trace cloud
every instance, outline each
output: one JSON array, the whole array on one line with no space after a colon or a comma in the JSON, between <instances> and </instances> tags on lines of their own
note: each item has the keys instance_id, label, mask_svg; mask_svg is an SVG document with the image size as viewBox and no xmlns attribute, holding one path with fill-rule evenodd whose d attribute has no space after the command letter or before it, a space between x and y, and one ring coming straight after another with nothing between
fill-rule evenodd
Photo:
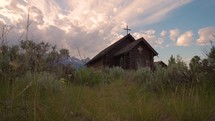
<instances>
[{"instance_id":1,"label":"cloud","mask_svg":"<svg viewBox=\"0 0 215 121\"><path fill-rule=\"evenodd\" d=\"M148 30L139 32L135 32L131 35L133 35L135 39L140 39L138 38L144 37L145 40L151 44L149 45L152 45L154 47L163 47L164 39L165 38L162 38L156 35L156 31L152 29Z\"/></svg>"},{"instance_id":2,"label":"cloud","mask_svg":"<svg viewBox=\"0 0 215 121\"><path fill-rule=\"evenodd\" d=\"M215 39L215 27L206 27L204 28L199 29L198 33L199 37L197 40L197 44L202 45L211 43L209 42Z\"/></svg>"},{"instance_id":3,"label":"cloud","mask_svg":"<svg viewBox=\"0 0 215 121\"><path fill-rule=\"evenodd\" d=\"M0 25L3 25L7 23L1 18L0 19Z\"/></svg>"},{"instance_id":4,"label":"cloud","mask_svg":"<svg viewBox=\"0 0 215 121\"><path fill-rule=\"evenodd\" d=\"M172 11L182 6L191 2L193 0L180 0L176 1L168 0L158 0L155 2L151 2L151 0L109 0L105 1L97 0L66 0L62 1L56 0L1 0L0 7L0 22L5 24L14 25L13 33L12 31L9 38L11 43L17 43L20 36L25 40L26 34L25 30L27 21L28 10L30 7L30 22L31 24L29 28L28 38L37 41L44 41L48 42L52 44L56 44L60 48L65 48L69 49L72 55L77 55L77 48L87 56L92 57L100 51L117 40L122 36L121 31L122 33L124 27L128 24L133 27L147 25L158 22L165 19L169 16ZM147 31L134 33L134 36L139 37L145 37L149 42L155 46L159 46L163 44L164 40L163 38L167 35L167 32L163 31L160 33L160 37L156 37L156 32L153 30L149 30Z\"/></svg>"},{"instance_id":5,"label":"cloud","mask_svg":"<svg viewBox=\"0 0 215 121\"><path fill-rule=\"evenodd\" d=\"M163 48L163 45L162 44L164 43L164 39L162 38L158 38L155 42L157 45L156 46Z\"/></svg>"},{"instance_id":6,"label":"cloud","mask_svg":"<svg viewBox=\"0 0 215 121\"><path fill-rule=\"evenodd\" d=\"M165 38L167 34L167 31L162 30L160 34L161 39L162 38Z\"/></svg>"},{"instance_id":7,"label":"cloud","mask_svg":"<svg viewBox=\"0 0 215 121\"><path fill-rule=\"evenodd\" d=\"M192 31L188 31L183 34L181 35L180 36L177 40L177 41L176 45L179 46L187 46L191 44L193 37L193 32Z\"/></svg>"},{"instance_id":8,"label":"cloud","mask_svg":"<svg viewBox=\"0 0 215 121\"><path fill-rule=\"evenodd\" d=\"M179 36L180 36L180 30L178 29L171 29L173 30L169 30L169 36L170 40L175 41L176 41Z\"/></svg>"},{"instance_id":9,"label":"cloud","mask_svg":"<svg viewBox=\"0 0 215 121\"><path fill-rule=\"evenodd\" d=\"M156 32L156 31L152 29L148 30L139 32L134 32L133 35L136 39L138 39L142 37L144 37L147 41L152 42L154 42L156 39L156 34L155 36Z\"/></svg>"},{"instance_id":10,"label":"cloud","mask_svg":"<svg viewBox=\"0 0 215 121\"><path fill-rule=\"evenodd\" d=\"M151 24L159 21L163 19L167 18L168 13L170 13L174 10L182 6L191 2L193 0L180 0L176 1L166 0L159 0L155 2L152 4L153 3L149 0L145 0L149 3L152 3L148 5L146 4L144 8L145 8L146 14L144 14L144 16L142 20L139 21L145 24Z\"/></svg>"}]
</instances>

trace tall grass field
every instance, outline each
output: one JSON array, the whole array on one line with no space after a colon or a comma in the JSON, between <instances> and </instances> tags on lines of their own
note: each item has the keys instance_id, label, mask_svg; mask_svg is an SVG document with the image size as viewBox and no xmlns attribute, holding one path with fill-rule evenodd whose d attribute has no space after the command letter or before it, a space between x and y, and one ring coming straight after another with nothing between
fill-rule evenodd
<instances>
[{"instance_id":1,"label":"tall grass field","mask_svg":"<svg viewBox=\"0 0 215 121\"><path fill-rule=\"evenodd\" d=\"M0 121L215 121L215 92L214 81L209 81L207 77L203 76L199 76L196 82L184 79L180 73L173 72L171 69L167 69L159 68L153 72L145 69L141 69L130 71L126 71L120 68L114 68L112 69L106 68L98 70L85 68L84 69L74 70L69 77L59 78L54 74L46 72L27 72L21 76L18 76L11 79L7 76L2 76L0 82Z\"/></svg>"},{"instance_id":2,"label":"tall grass field","mask_svg":"<svg viewBox=\"0 0 215 121\"><path fill-rule=\"evenodd\" d=\"M111 68L103 68L99 69L87 68L74 69L71 65L66 65L60 62L69 58L69 51L66 49L57 50L56 47L44 42L38 43L28 40L23 40L17 45L9 46L4 43L0 44L0 121L215 121L215 48L214 44L204 60L195 55L191 60L188 66L179 55L176 59L171 55L167 68L163 68L158 66L153 71L146 68L140 68L136 70L125 70L119 67Z\"/></svg>"}]
</instances>

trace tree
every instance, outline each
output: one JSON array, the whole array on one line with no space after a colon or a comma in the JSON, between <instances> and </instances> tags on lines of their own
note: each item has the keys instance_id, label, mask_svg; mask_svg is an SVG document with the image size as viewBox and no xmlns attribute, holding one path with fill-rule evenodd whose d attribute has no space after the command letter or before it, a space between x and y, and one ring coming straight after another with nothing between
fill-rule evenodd
<instances>
[{"instance_id":1,"label":"tree","mask_svg":"<svg viewBox=\"0 0 215 121\"><path fill-rule=\"evenodd\" d=\"M181 56L179 55L177 55L176 60L173 56L172 54L170 58L168 61L168 67L175 66L177 66L177 68L187 69L187 66L185 62L183 61Z\"/></svg>"},{"instance_id":2,"label":"tree","mask_svg":"<svg viewBox=\"0 0 215 121\"><path fill-rule=\"evenodd\" d=\"M13 27L3 24L2 25L1 24L0 22L1 27L2 26L1 31L1 35L0 36L1 44L0 42L1 46L2 46L6 44L7 38L7 37L9 33L13 28Z\"/></svg>"},{"instance_id":3,"label":"tree","mask_svg":"<svg viewBox=\"0 0 215 121\"><path fill-rule=\"evenodd\" d=\"M59 60L59 54L57 50L56 52L56 46L52 46L51 48L52 48L51 52L48 53L48 57L47 57L46 61L48 64L52 64L57 61Z\"/></svg>"},{"instance_id":4,"label":"tree","mask_svg":"<svg viewBox=\"0 0 215 121\"><path fill-rule=\"evenodd\" d=\"M24 40L26 41L21 41L20 46L23 51L24 51L23 55L25 60L25 64L23 66L27 67L25 68L29 68L33 71L38 70L36 71L43 70L46 68L46 54L48 51L50 47L50 44L48 43L41 42L37 44L37 43L34 42L29 40ZM28 67L25 66L27 65Z\"/></svg>"},{"instance_id":5,"label":"tree","mask_svg":"<svg viewBox=\"0 0 215 121\"><path fill-rule=\"evenodd\" d=\"M179 83L183 83L187 82L186 83L190 81L188 70L186 63L184 62L180 55L176 55L178 56L175 58L171 55L170 59L167 61L169 62L168 65L168 72L170 80L174 81L175 83L175 84Z\"/></svg>"},{"instance_id":6,"label":"tree","mask_svg":"<svg viewBox=\"0 0 215 121\"><path fill-rule=\"evenodd\" d=\"M189 64L189 66L191 71L199 71L202 65L201 60L202 59L198 56L194 56L191 60Z\"/></svg>"},{"instance_id":7,"label":"tree","mask_svg":"<svg viewBox=\"0 0 215 121\"><path fill-rule=\"evenodd\" d=\"M168 66L170 66L177 63L176 62L176 61L174 57L173 56L172 54L170 58L168 61Z\"/></svg>"},{"instance_id":8,"label":"tree","mask_svg":"<svg viewBox=\"0 0 215 121\"><path fill-rule=\"evenodd\" d=\"M190 69L189 69L188 73L189 71L189 77L191 81L199 81L198 77L199 79L199 75L203 70L202 61L200 57L198 56L194 56L191 60L189 64Z\"/></svg>"},{"instance_id":9,"label":"tree","mask_svg":"<svg viewBox=\"0 0 215 121\"><path fill-rule=\"evenodd\" d=\"M176 59L176 63L180 69L185 70L189 69L188 68L186 63L185 63L180 55L177 55Z\"/></svg>"},{"instance_id":10,"label":"tree","mask_svg":"<svg viewBox=\"0 0 215 121\"><path fill-rule=\"evenodd\" d=\"M60 52L60 57L62 58L66 57L66 58L70 57L69 52L69 50L67 49L61 49Z\"/></svg>"},{"instance_id":11,"label":"tree","mask_svg":"<svg viewBox=\"0 0 215 121\"><path fill-rule=\"evenodd\" d=\"M210 51L208 55L209 65L215 72L215 46L212 46L212 49L211 47Z\"/></svg>"}]
</instances>

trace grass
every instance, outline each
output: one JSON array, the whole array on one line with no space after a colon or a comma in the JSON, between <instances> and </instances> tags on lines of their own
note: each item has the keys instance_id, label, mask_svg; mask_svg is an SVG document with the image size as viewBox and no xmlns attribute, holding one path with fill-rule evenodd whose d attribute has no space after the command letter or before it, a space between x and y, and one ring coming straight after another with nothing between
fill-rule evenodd
<instances>
[{"instance_id":1,"label":"grass","mask_svg":"<svg viewBox=\"0 0 215 121\"><path fill-rule=\"evenodd\" d=\"M56 76L46 72L33 72L35 73L27 72L25 75L15 78L12 85L8 82L7 78L2 79L0 83L0 121L213 121L215 113L215 100L214 87L206 80L196 84L175 84L173 80L168 80L168 72L164 70L157 71L153 73L143 69L136 71L125 71L119 68L107 69L97 71L89 69L83 69L75 72L72 79L67 80L62 78L60 79L54 77Z\"/></svg>"}]
</instances>

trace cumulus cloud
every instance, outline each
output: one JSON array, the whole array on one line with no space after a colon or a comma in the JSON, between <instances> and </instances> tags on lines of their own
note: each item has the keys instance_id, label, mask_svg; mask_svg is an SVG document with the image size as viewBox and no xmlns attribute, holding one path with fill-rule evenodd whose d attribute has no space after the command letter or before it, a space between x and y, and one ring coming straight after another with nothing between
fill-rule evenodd
<instances>
[{"instance_id":1,"label":"cumulus cloud","mask_svg":"<svg viewBox=\"0 0 215 121\"><path fill-rule=\"evenodd\" d=\"M199 29L198 33L199 37L197 40L197 44L202 45L210 43L210 41L214 40L215 38L215 27L207 27Z\"/></svg>"},{"instance_id":2,"label":"cumulus cloud","mask_svg":"<svg viewBox=\"0 0 215 121\"><path fill-rule=\"evenodd\" d=\"M69 49L72 55L77 54L77 47L81 51L86 55L91 57L121 37L123 36L120 34L127 23L131 26L142 26L154 23L164 19L168 16L170 12L192 1L193 0L180 0L176 1L168 0L159 0L155 2L151 2L151 0L137 0L133 1L129 0L109 0L105 1L97 0L66 0L62 1L56 0L1 0L0 5L0 22L6 24L13 25L14 27L13 31L10 35L10 39L11 43L17 43L20 37L25 37L25 29L27 21L28 10L30 9L30 22L29 33L28 38L37 41L45 41L50 43L55 44L61 48L65 48ZM151 43L156 46L156 45L160 45L164 42L163 37L166 36L167 32L163 31L160 33L160 37L156 37L154 29L147 31L142 34L137 34L134 36L144 37Z\"/></svg>"},{"instance_id":3,"label":"cumulus cloud","mask_svg":"<svg viewBox=\"0 0 215 121\"><path fill-rule=\"evenodd\" d=\"M162 38L165 38L167 34L167 31L163 30L162 30L160 34L161 39Z\"/></svg>"},{"instance_id":4,"label":"cumulus cloud","mask_svg":"<svg viewBox=\"0 0 215 121\"><path fill-rule=\"evenodd\" d=\"M148 41L152 43L153 42L155 42L156 38L156 31L152 29L148 30L139 32L134 32L133 34L136 39L140 39L139 38L143 37Z\"/></svg>"},{"instance_id":5,"label":"cumulus cloud","mask_svg":"<svg viewBox=\"0 0 215 121\"><path fill-rule=\"evenodd\" d=\"M170 40L174 41L178 40L177 39L180 35L180 30L178 29L173 29L169 30L169 36Z\"/></svg>"},{"instance_id":6,"label":"cumulus cloud","mask_svg":"<svg viewBox=\"0 0 215 121\"><path fill-rule=\"evenodd\" d=\"M183 34L181 35L180 36L177 40L177 41L176 45L181 46L187 46L191 44L193 37L193 32L192 31L188 31Z\"/></svg>"},{"instance_id":7,"label":"cumulus cloud","mask_svg":"<svg viewBox=\"0 0 215 121\"><path fill-rule=\"evenodd\" d=\"M140 39L138 38L144 37L144 39L148 42L154 47L163 47L164 39L163 37L159 37L159 35L156 35L156 31L152 29L148 30L139 32L134 32L133 34L135 38L136 39Z\"/></svg>"}]
</instances>

